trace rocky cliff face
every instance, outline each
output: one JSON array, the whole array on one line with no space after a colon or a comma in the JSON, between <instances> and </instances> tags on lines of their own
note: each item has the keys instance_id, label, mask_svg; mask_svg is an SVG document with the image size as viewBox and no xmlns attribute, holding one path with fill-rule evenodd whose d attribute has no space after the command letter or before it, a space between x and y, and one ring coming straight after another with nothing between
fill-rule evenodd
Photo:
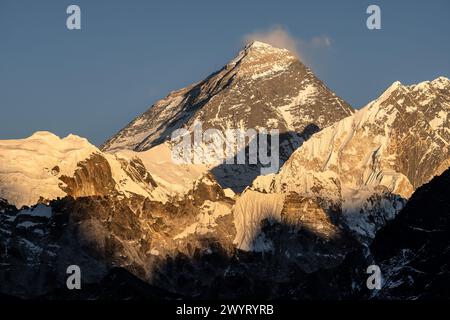
<instances>
[{"instance_id":1,"label":"rocky cliff face","mask_svg":"<svg viewBox=\"0 0 450 320\"><path fill-rule=\"evenodd\" d=\"M420 299L444 299L448 297L450 283L448 263L449 259L449 213L450 205L445 195L449 193L450 171L449 170L419 188L395 219L380 229L369 248L360 246L355 242L349 243L348 252L338 264L330 263L329 267L307 272L285 254L291 247L285 246L291 240L298 246L304 246L303 253L318 255L317 244L332 235L334 228L323 228L322 234L315 232L320 222L326 225L329 220L314 218L310 230L301 227L300 221L308 221L308 217L299 216L293 222L289 207L280 222L266 220L260 227L269 239L277 244L272 251L264 253L225 250L220 244L224 241L211 241L214 237L205 240L210 244L207 251L196 249L168 256L160 261L153 270L152 283L182 295L167 292L140 280L123 270L115 268L99 277L100 285L96 282L85 285L86 289L79 292L68 291L56 282L54 286L62 288L45 294L45 299L174 299L182 297L235 299L252 298L268 299L273 298L322 300L327 299ZM369 290L366 285L368 275L366 271L368 266L375 264L380 267L382 278L381 290ZM17 278L14 287L8 287L12 273L1 282L1 290L12 293L17 289ZM292 206L302 205L306 202L311 206L312 200L294 196L291 200ZM18 214L9 212L12 207L3 202L1 214L11 217ZM30 273L30 265L23 269L22 277ZM329 255L334 256L338 248L330 247ZM310 253L305 248L308 241L312 244ZM24 279L23 286L30 281L38 278ZM5 264L3 264L1 275L5 275ZM23 251L23 256L32 257L29 253ZM38 217L46 214L34 214L36 222ZM127 269L139 274L128 265ZM121 233L112 227L116 235ZM121 251L119 247L114 247L114 251ZM130 224L126 222L123 227L127 228ZM314 261L310 255L307 261ZM16 243L22 240L15 238ZM46 269L43 263L40 268ZM58 206L53 206L56 212Z\"/></svg>"},{"instance_id":2,"label":"rocky cliff face","mask_svg":"<svg viewBox=\"0 0 450 320\"><path fill-rule=\"evenodd\" d=\"M66 270L69 265L76 264L83 270L83 282L88 283L96 283L102 279L113 266L120 266L145 281L152 282L158 268L173 256L183 254L188 257L209 252L216 242L220 243L222 252L233 252L233 229L231 211L233 201L225 196L220 187L210 177L205 176L197 182L192 191L181 200L166 204L138 195L123 198L116 194L72 198L68 197L59 200L51 201L49 205L40 204L29 209L18 210L4 202L0 216L0 254L1 260L0 277L1 281L0 290L15 295L26 297L39 295L65 286Z\"/></svg>"}]
</instances>

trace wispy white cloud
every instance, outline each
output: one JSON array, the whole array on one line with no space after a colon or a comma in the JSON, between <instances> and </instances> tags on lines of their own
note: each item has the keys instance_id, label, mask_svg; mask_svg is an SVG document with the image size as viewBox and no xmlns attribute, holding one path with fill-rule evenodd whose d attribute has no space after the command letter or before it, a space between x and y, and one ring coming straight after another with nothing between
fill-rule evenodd
<instances>
[{"instance_id":1,"label":"wispy white cloud","mask_svg":"<svg viewBox=\"0 0 450 320\"><path fill-rule=\"evenodd\" d=\"M314 37L310 39L305 39L294 37L286 28L276 25L264 30L258 30L244 35L243 40L246 44L253 41L259 41L264 42L276 47L287 49L296 54L299 58L303 58L303 51L307 51L311 49L315 49L331 47L333 42L329 36L323 35Z\"/></svg>"},{"instance_id":2,"label":"wispy white cloud","mask_svg":"<svg viewBox=\"0 0 450 320\"><path fill-rule=\"evenodd\" d=\"M332 43L331 39L327 36L315 36L317 37L313 37L310 42L310 45L316 48L329 47L333 44Z\"/></svg>"},{"instance_id":3,"label":"wispy white cloud","mask_svg":"<svg viewBox=\"0 0 450 320\"><path fill-rule=\"evenodd\" d=\"M271 45L275 47L287 49L298 54L298 40L290 34L287 30L280 26L273 26L266 30L260 30L253 32L244 35L243 39L245 43L249 43L253 41L260 41Z\"/></svg>"}]
</instances>

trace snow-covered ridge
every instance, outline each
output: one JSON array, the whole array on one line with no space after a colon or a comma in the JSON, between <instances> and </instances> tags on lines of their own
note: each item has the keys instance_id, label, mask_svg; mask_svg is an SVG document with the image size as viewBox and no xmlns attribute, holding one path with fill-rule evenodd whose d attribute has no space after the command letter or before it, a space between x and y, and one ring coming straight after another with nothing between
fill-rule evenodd
<instances>
[{"instance_id":1,"label":"snow-covered ridge","mask_svg":"<svg viewBox=\"0 0 450 320\"><path fill-rule=\"evenodd\" d=\"M447 79L441 77L436 80L406 87L397 82L390 86L381 96L353 115L340 121L316 134L292 155L279 174L289 176L287 171L304 170L310 170L314 172L323 172L330 171L338 174L349 187L358 188L364 185L377 185L382 184L392 191L407 197L412 191L404 185L400 184L395 169L395 158L401 152L401 148L415 147L406 145L391 145L398 140L397 134L403 137L409 134L413 136L422 134L412 129L419 129L421 124L413 120L422 119L428 123L425 132L437 141L438 145L430 144L428 148L437 150L438 146L444 147L448 145L450 137L434 136L435 131L442 129L429 124L438 116L444 124L450 109L450 90L443 94L428 95L427 104L420 108L416 105L422 105L423 101L419 99L415 99L414 92L417 88L443 82L450 83ZM403 112L415 106L415 114L410 115L411 119L405 119ZM443 160L448 158L448 148L446 148ZM405 124L406 120L411 120L412 126ZM387 174L390 178L385 180ZM432 107L434 112L429 112ZM362 170L358 175L358 169Z\"/></svg>"},{"instance_id":2,"label":"snow-covered ridge","mask_svg":"<svg viewBox=\"0 0 450 320\"><path fill-rule=\"evenodd\" d=\"M138 152L130 150L122 150L114 154L118 157L130 161L134 158L140 159L144 165L146 169L152 176L158 185L159 191L164 191L163 193L173 197L182 196L192 189L194 182L201 178L206 173L208 168L204 165L188 164L175 164L172 158L171 150L168 143L163 143L146 151Z\"/></svg>"},{"instance_id":3,"label":"snow-covered ridge","mask_svg":"<svg viewBox=\"0 0 450 320\"><path fill-rule=\"evenodd\" d=\"M374 204L374 196L378 194L380 210L385 210L385 219L392 218L401 207L397 198L387 202L382 194L391 194L407 199L416 188L442 172L450 166L450 124L448 114L450 110L450 81L443 77L423 83L404 87L399 81L393 84L375 100L362 109L316 134L293 153L277 175L259 177L254 181L252 189L267 192L283 194L293 192L330 199L340 206L358 228L358 232L373 235L373 226L361 227L354 214L367 207L368 202Z\"/></svg>"},{"instance_id":4,"label":"snow-covered ridge","mask_svg":"<svg viewBox=\"0 0 450 320\"><path fill-rule=\"evenodd\" d=\"M74 135L70 135L62 139L55 135L49 132L37 132L26 139L10 140L0 140L0 197L8 200L8 202L18 207L35 204L40 198L49 199L65 196L65 192L58 186L62 183L58 178L63 175L68 176L73 176L79 162L84 160L94 153L100 151L85 139Z\"/></svg>"},{"instance_id":5,"label":"snow-covered ridge","mask_svg":"<svg viewBox=\"0 0 450 320\"><path fill-rule=\"evenodd\" d=\"M129 150L124 150L115 154L101 152L98 148L89 143L87 139L71 134L63 139L50 132L37 132L28 138L12 140L0 140L0 199L4 199L18 208L25 206L31 206L41 201L45 202L70 195L74 197L103 195L107 192L115 192L124 196L139 195L162 203L183 198L206 173L208 168L204 165L176 164L172 161L170 147L165 143L143 152L136 152Z\"/></svg>"},{"instance_id":6,"label":"snow-covered ridge","mask_svg":"<svg viewBox=\"0 0 450 320\"><path fill-rule=\"evenodd\" d=\"M23 206L31 206L41 201L47 201L66 196L68 191L73 196L84 196L97 195L98 190L95 185L101 186L106 181L95 181L101 177L113 179L114 183L114 190L124 195L138 194L152 199L165 201L168 197L164 190L155 187L145 182L145 176L141 177L131 176L130 169L131 160L125 164L124 159L111 154L105 154L88 142L88 140L72 134L63 139L49 132L37 132L28 138L11 140L0 140L0 198L6 199L9 203L19 208ZM67 188L66 179L74 178L77 172L83 166L91 166L91 169L86 168L74 181L70 191ZM102 159L107 165L103 166L98 159ZM85 176L89 173L93 176ZM98 172L102 170L106 172Z\"/></svg>"},{"instance_id":7,"label":"snow-covered ridge","mask_svg":"<svg viewBox=\"0 0 450 320\"><path fill-rule=\"evenodd\" d=\"M407 87L412 90L425 90L430 88L430 87L443 90L444 89L448 89L450 86L450 79L447 78L443 76L441 76L431 81L424 81L414 85L407 86Z\"/></svg>"}]
</instances>

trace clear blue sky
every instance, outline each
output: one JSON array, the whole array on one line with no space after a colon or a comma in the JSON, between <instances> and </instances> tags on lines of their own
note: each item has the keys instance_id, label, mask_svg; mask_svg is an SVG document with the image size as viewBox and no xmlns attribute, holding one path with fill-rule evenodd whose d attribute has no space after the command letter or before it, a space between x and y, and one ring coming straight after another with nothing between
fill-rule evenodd
<instances>
[{"instance_id":1,"label":"clear blue sky","mask_svg":"<svg viewBox=\"0 0 450 320\"><path fill-rule=\"evenodd\" d=\"M408 84L450 75L450 0L414 1L273 1L167 1L64 0L44 1L0 0L0 139L25 137L38 130L49 130L61 136L73 133L86 137L95 144L100 144L159 99L175 90L201 79L222 66L240 50L244 36L249 33L268 29L276 25L281 26L305 45L301 53L305 61L327 85L356 108L360 107L376 97L395 80ZM66 29L66 7L71 4L78 4L82 11L82 31L70 31ZM369 4L379 4L382 12L382 30L371 31L366 28L366 9ZM329 46L312 45L313 37L328 37L332 41Z\"/></svg>"}]
</instances>

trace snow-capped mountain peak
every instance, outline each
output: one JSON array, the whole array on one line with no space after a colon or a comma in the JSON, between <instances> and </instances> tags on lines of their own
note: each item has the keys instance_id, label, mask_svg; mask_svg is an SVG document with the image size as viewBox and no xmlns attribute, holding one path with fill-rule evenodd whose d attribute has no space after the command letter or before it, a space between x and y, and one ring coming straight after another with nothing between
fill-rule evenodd
<instances>
[{"instance_id":1,"label":"snow-capped mountain peak","mask_svg":"<svg viewBox=\"0 0 450 320\"><path fill-rule=\"evenodd\" d=\"M271 50L275 48L275 47L267 43L256 40L254 40L246 45L245 48L248 49L252 48L255 49L260 49L264 50L267 49L271 49ZM278 49L281 50L287 50L285 49Z\"/></svg>"},{"instance_id":2,"label":"snow-capped mountain peak","mask_svg":"<svg viewBox=\"0 0 450 320\"><path fill-rule=\"evenodd\" d=\"M237 77L250 77L251 80L255 80L261 77L268 77L287 70L291 64L297 61L297 57L287 49L283 49L277 48L265 43L257 41L255 41L245 47L239 54L240 59L238 59L239 69L237 73Z\"/></svg>"},{"instance_id":3,"label":"snow-capped mountain peak","mask_svg":"<svg viewBox=\"0 0 450 320\"><path fill-rule=\"evenodd\" d=\"M239 56L243 54L244 52L247 56L256 55L271 55L290 56L294 56L294 54L287 49L283 48L281 48L271 45L270 44L255 40L247 44L244 48L238 55Z\"/></svg>"},{"instance_id":4,"label":"snow-capped mountain peak","mask_svg":"<svg viewBox=\"0 0 450 320\"><path fill-rule=\"evenodd\" d=\"M214 73L201 82L172 93L165 98L157 102L147 111L136 119L105 143L103 150L109 152L117 152L124 149L130 149L136 151L144 151L170 140L172 132L182 127L193 133L195 122L201 122L203 130L214 129L223 132L228 129L238 129L242 130L264 128L268 130L278 129L282 137L280 153L283 161L306 139L313 133L353 113L352 108L329 89L313 74L311 70L301 63L295 55L286 49L280 49L261 42L253 42L245 47L237 56L222 69ZM224 174L233 180L217 176L223 174L216 171L216 177L222 185L239 191L248 186L254 178L254 174L242 173ZM237 181L236 176L247 177L242 181Z\"/></svg>"},{"instance_id":5,"label":"snow-capped mountain peak","mask_svg":"<svg viewBox=\"0 0 450 320\"><path fill-rule=\"evenodd\" d=\"M442 90L450 87L450 79L447 78L443 76L441 76L431 81L424 81L414 85L408 86L410 89L415 90L422 90L422 91L426 90L435 89Z\"/></svg>"},{"instance_id":6,"label":"snow-capped mountain peak","mask_svg":"<svg viewBox=\"0 0 450 320\"><path fill-rule=\"evenodd\" d=\"M450 90L450 80L445 77L441 76L431 81L424 81L417 84L404 85L399 81L395 81L392 85L388 87L380 97L373 102L381 104L381 103L390 97L394 95L398 96L402 94L410 96L410 101L415 101L419 104L423 105L427 105L431 101L443 95L447 95L448 90ZM444 110L448 105L448 101L445 99L442 102ZM400 100L400 104L403 104L404 100Z\"/></svg>"}]
</instances>

